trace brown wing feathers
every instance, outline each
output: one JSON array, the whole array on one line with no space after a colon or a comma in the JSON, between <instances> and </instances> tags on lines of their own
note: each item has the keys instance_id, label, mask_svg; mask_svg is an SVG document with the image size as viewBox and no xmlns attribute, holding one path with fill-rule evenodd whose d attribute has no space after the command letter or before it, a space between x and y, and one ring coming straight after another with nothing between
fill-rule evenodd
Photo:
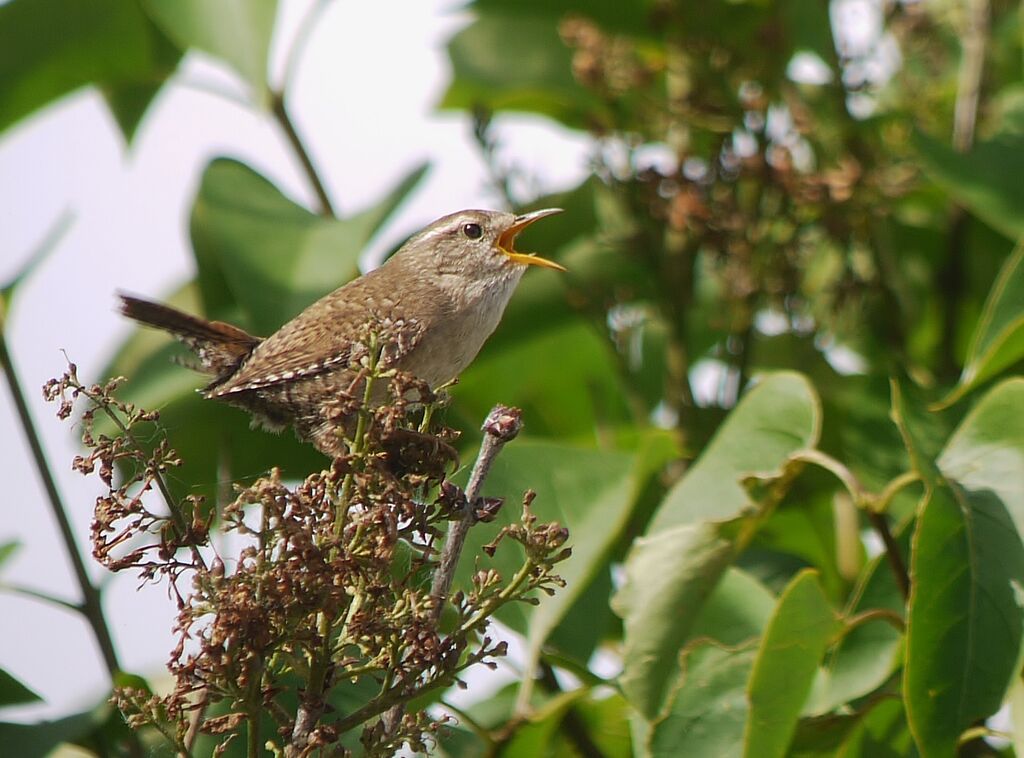
<instances>
[{"instance_id":1,"label":"brown wing feathers","mask_svg":"<svg viewBox=\"0 0 1024 758\"><path fill-rule=\"evenodd\" d=\"M188 346L199 358L202 371L213 375L219 379L235 371L240 364L262 340L232 325L218 321L210 321L196 317L166 305L126 295L120 294L120 311L133 320L168 332Z\"/></svg>"}]
</instances>

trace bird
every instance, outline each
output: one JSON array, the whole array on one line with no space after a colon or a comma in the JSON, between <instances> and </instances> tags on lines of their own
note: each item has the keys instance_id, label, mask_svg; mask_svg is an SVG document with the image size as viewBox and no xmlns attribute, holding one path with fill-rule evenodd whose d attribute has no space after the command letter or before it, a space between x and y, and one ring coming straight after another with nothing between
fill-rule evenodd
<instances>
[{"instance_id":1,"label":"bird","mask_svg":"<svg viewBox=\"0 0 1024 758\"><path fill-rule=\"evenodd\" d=\"M454 380L471 363L497 326L516 286L530 265L565 271L559 263L514 249L517 235L534 222L563 211L550 208L522 214L490 210L464 210L439 218L414 235L382 265L322 297L264 339L226 322L207 320L157 302L119 292L121 313L136 322L171 333L193 352L198 362L191 367L213 378L200 392L205 398L225 402L250 412L254 425L278 432L291 425L299 439L311 443L329 458L346 454L345 434L353 419L331 412L338 400L358 393L360 377L353 367L353 356L365 347L368 331L379 329L391 336L381 360L435 388Z\"/></svg>"}]
</instances>

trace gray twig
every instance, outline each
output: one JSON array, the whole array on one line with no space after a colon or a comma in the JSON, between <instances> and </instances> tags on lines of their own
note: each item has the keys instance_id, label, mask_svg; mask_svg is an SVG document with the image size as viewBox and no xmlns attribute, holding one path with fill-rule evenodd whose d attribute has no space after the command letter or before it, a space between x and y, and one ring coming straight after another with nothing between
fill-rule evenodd
<instances>
[{"instance_id":1,"label":"gray twig","mask_svg":"<svg viewBox=\"0 0 1024 758\"><path fill-rule=\"evenodd\" d=\"M499 405L494 407L487 417L482 427L485 434L465 492L466 498L466 508L462 516L451 524L432 582L431 594L436 604L433 609L433 619L436 624L449 594L458 562L470 527L476 522L476 502L479 497L484 482L496 457L505 444L517 436L522 427L521 413L519 409Z\"/></svg>"}]
</instances>

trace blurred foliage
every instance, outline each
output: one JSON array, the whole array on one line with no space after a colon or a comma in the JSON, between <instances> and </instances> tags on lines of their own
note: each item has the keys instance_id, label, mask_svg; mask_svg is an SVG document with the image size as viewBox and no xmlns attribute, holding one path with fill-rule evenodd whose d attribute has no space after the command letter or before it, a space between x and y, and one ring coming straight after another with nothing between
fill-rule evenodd
<instances>
[{"instance_id":1,"label":"blurred foliage","mask_svg":"<svg viewBox=\"0 0 1024 758\"><path fill-rule=\"evenodd\" d=\"M447 755L1012 755L1024 745L1024 723L1007 740L986 742L988 719L1006 702L1020 715L1024 568L1024 246L1024 31L1019 4L996 0L943 3L789 0L703 4L669 0L474 0L467 25L448 42L453 75L439 106L471 116L482 147L493 147L492 123L508 110L541 115L591 136L591 172L580 186L546 197L519 196L514 182L497 182L496 191L519 208L562 206L568 212L528 230L521 245L564 263L569 273L529 272L488 345L455 389L448 421L465 427L464 449L473 449L475 424L497 400L522 407L531 439L509 446L487 485L488 494L517 497L527 485L539 489L535 512L569 525L576 554L565 566L568 590L535 606L514 607L505 619L539 674L463 710L436 750ZM0 130L81 85L101 88L129 141L148 103L188 47L200 49L237 73L261 109L271 91L264 77L274 4L93 0L12 0L0 7ZM360 250L416 185L417 171L359 215L329 220L299 207L251 169L223 158L209 164L193 207L191 230L199 274L175 301L265 333L351 275ZM291 440L246 431L242 413L201 403L162 340L141 333L124 346L107 372L128 374L134 401L157 408L186 462L177 490L217 498L217 479L254 477L276 464L296 479L323 461ZM37 755L42 744L110 729L91 713L36 727L2 727L5 743Z\"/></svg>"}]
</instances>

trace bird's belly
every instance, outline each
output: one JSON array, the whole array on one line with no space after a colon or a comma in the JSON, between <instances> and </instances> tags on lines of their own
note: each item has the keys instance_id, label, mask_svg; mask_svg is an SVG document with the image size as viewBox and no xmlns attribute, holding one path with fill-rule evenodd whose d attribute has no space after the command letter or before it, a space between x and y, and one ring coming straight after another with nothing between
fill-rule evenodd
<instances>
[{"instance_id":1,"label":"bird's belly","mask_svg":"<svg viewBox=\"0 0 1024 758\"><path fill-rule=\"evenodd\" d=\"M475 358L485 342L500 322L508 297L502 286L470 307L462 309L458 316L445 319L426 332L414 349L400 364L402 369L408 371L433 387L443 384L458 376ZM512 281L508 295L515 285Z\"/></svg>"}]
</instances>

